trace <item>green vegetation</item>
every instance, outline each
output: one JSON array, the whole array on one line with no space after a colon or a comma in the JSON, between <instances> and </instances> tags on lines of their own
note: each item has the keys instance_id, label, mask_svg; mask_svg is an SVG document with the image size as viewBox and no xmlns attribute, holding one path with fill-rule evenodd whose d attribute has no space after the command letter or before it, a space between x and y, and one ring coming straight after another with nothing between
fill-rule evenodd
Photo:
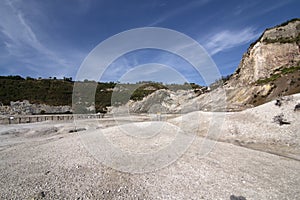
<instances>
[{"instance_id":1,"label":"green vegetation","mask_svg":"<svg viewBox=\"0 0 300 200\"><path fill-rule=\"evenodd\" d=\"M27 100L31 103L35 103L51 105L55 106L64 105L72 106L72 98L73 88L74 82L70 78L58 79L36 79L28 77L25 79L19 76L0 76L0 102L5 105L9 105L10 101ZM96 98L96 109L99 111L103 110L106 106L110 105L110 100L112 92L106 90L114 87L115 83L109 82L111 83L98 83L97 87Z\"/></svg>"},{"instance_id":2,"label":"green vegetation","mask_svg":"<svg viewBox=\"0 0 300 200\"><path fill-rule=\"evenodd\" d=\"M23 78L20 76L0 76L0 102L5 105L9 105L11 101L16 101L29 100L30 103L46 104L55 106L64 105L72 106L72 101L73 87L75 83L71 78L58 79L55 77L47 79L36 79L29 77ZM77 84L81 87L80 94L73 95L76 100L79 96L81 98L81 102L90 102L86 104L89 106L94 101L92 91L86 88L93 88L96 84L95 99L95 104L96 112L104 112L107 106L110 106L114 87L121 88L117 93L117 102L113 102L118 105L126 103L129 99L134 100L140 100L157 90L162 89L178 90L179 89L196 89L202 87L193 83L162 85L164 84L149 81L145 82L141 82L134 84L117 84L113 82L105 83L85 80L84 82L75 82L83 84ZM79 104L78 107L82 107Z\"/></svg>"},{"instance_id":3,"label":"green vegetation","mask_svg":"<svg viewBox=\"0 0 300 200\"><path fill-rule=\"evenodd\" d=\"M263 42L268 43L295 43L293 42L299 43L300 41L300 34L297 35L297 36L293 38L294 37L282 37L274 39L269 38L265 38L263 41ZM266 29L267 30L273 29L274 28L278 28L279 30L282 29L281 27L285 26L292 22L299 21L300 21L300 18L295 18L290 20L289 20L283 23L272 28ZM298 24L297 29L299 29L299 25Z\"/></svg>"},{"instance_id":4,"label":"green vegetation","mask_svg":"<svg viewBox=\"0 0 300 200\"><path fill-rule=\"evenodd\" d=\"M285 22L284 22L281 24L274 27L275 28L276 28L288 25L290 22L300 21L300 18L294 18L289 20Z\"/></svg>"},{"instance_id":5,"label":"green vegetation","mask_svg":"<svg viewBox=\"0 0 300 200\"><path fill-rule=\"evenodd\" d=\"M28 100L33 103L43 103L51 105L70 105L71 103L72 87L72 83L61 80L55 80L43 79L39 80L33 79L22 79L17 76L13 77L8 78L4 77L0 77L0 101L6 105L10 103L10 101L24 100Z\"/></svg>"},{"instance_id":6,"label":"green vegetation","mask_svg":"<svg viewBox=\"0 0 300 200\"><path fill-rule=\"evenodd\" d=\"M136 101L141 100L145 97L157 90L162 89L166 89L168 88L160 83L149 82L144 84L142 83L139 85L136 90L135 89L130 98L130 99Z\"/></svg>"},{"instance_id":7,"label":"green vegetation","mask_svg":"<svg viewBox=\"0 0 300 200\"><path fill-rule=\"evenodd\" d=\"M283 75L293 73L297 71L300 71L300 61L299 63L298 61L297 66L279 68L280 69L275 70L275 74L273 74L269 77L264 79L260 79L256 81L256 83L261 85L262 84L266 84L272 82L276 80Z\"/></svg>"},{"instance_id":8,"label":"green vegetation","mask_svg":"<svg viewBox=\"0 0 300 200\"><path fill-rule=\"evenodd\" d=\"M300 41L300 34L298 34L297 37L293 38L294 37L282 37L274 39L268 38L266 38L262 41L269 44L270 43L295 43L293 42L299 43Z\"/></svg>"},{"instance_id":9,"label":"green vegetation","mask_svg":"<svg viewBox=\"0 0 300 200\"><path fill-rule=\"evenodd\" d=\"M283 26L285 26L292 22L299 21L300 21L300 18L296 18L292 19L282 23L282 24L275 26L276 27L267 28L257 40L250 44L250 45L247 51L249 54L250 49L252 49L255 44L260 41L263 36L265 32L266 31L271 29L278 28L280 29ZM295 42L299 43L300 41L299 35L295 38L280 38L276 40L274 38L273 40L271 39L266 38L263 42L268 43L277 43L275 42L284 43L291 43ZM298 27L297 28L298 30Z\"/></svg>"},{"instance_id":10,"label":"green vegetation","mask_svg":"<svg viewBox=\"0 0 300 200\"><path fill-rule=\"evenodd\" d=\"M270 78L261 79L257 80L257 82L255 83L260 84L266 84L274 81L280 77L281 76L278 72L278 74L274 74L269 77Z\"/></svg>"},{"instance_id":11,"label":"green vegetation","mask_svg":"<svg viewBox=\"0 0 300 200\"><path fill-rule=\"evenodd\" d=\"M280 71L284 74L287 74L296 72L296 71L300 70L300 63L298 63L298 66L294 67L295 66L288 68L284 68Z\"/></svg>"}]
</instances>

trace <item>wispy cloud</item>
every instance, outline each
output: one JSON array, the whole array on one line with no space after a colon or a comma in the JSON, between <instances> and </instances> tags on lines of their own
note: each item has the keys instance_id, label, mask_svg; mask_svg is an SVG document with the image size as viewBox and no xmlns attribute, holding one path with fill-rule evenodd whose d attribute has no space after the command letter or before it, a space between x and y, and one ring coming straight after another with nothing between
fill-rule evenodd
<instances>
[{"instance_id":1,"label":"wispy cloud","mask_svg":"<svg viewBox=\"0 0 300 200\"><path fill-rule=\"evenodd\" d=\"M247 1L247 3L242 3L237 5L234 9L233 14L237 16L239 16L241 17L236 19L240 20L244 20L249 19L260 16L275 10L287 5L293 2L293 0L287 0L283 1L273 1L272 4L271 4L267 6L262 5L263 3L267 3L266 2L252 1Z\"/></svg>"},{"instance_id":2,"label":"wispy cloud","mask_svg":"<svg viewBox=\"0 0 300 200\"><path fill-rule=\"evenodd\" d=\"M225 30L212 34L205 39L204 46L208 51L211 55L213 55L226 50L229 49L245 44L253 40L258 37L260 33L257 33L256 29L255 29L251 27L249 27L239 30L233 30L235 31L229 30Z\"/></svg>"},{"instance_id":3,"label":"wispy cloud","mask_svg":"<svg viewBox=\"0 0 300 200\"><path fill-rule=\"evenodd\" d=\"M162 15L156 20L149 24L148 26L155 26L167 20L191 9L196 8L200 6L204 5L210 1L211 0L198 0L196 1L192 1L182 6L177 8L177 9L172 10L163 15Z\"/></svg>"},{"instance_id":4,"label":"wispy cloud","mask_svg":"<svg viewBox=\"0 0 300 200\"><path fill-rule=\"evenodd\" d=\"M67 62L45 46L45 45L41 43L33 29L31 25L24 16L24 15L20 9L14 5L14 2L9 0L5 0L0 3L1 4L0 9L2 20L0 20L0 29L2 36L2 40L9 55L17 58L22 61L31 65L39 65L43 64L44 66L48 64L60 66L60 67L69 65Z\"/></svg>"},{"instance_id":5,"label":"wispy cloud","mask_svg":"<svg viewBox=\"0 0 300 200\"><path fill-rule=\"evenodd\" d=\"M108 66L107 67L102 77L99 77L101 81L105 81L118 80L132 68L140 64L135 55L131 55L130 57L122 56L120 57Z\"/></svg>"}]
</instances>

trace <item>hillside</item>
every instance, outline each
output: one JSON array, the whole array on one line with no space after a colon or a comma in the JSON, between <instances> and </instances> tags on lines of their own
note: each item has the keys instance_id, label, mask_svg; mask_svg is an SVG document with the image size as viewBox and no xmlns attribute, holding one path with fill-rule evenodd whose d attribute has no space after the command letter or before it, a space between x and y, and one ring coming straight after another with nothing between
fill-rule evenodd
<instances>
[{"instance_id":1,"label":"hillside","mask_svg":"<svg viewBox=\"0 0 300 200\"><path fill-rule=\"evenodd\" d=\"M19 76L0 76L0 102L4 105L11 105L11 102L27 100L33 104L44 104L52 106L72 106L72 99L73 87L74 83L71 78L57 79L43 79L23 78ZM96 98L96 110L101 111L105 109L105 107L110 105L110 100L112 92L112 89L116 84L111 82L109 83L98 83L97 87Z\"/></svg>"},{"instance_id":2,"label":"hillside","mask_svg":"<svg viewBox=\"0 0 300 200\"><path fill-rule=\"evenodd\" d=\"M205 108L210 109L207 103L211 100L211 96L218 96L224 92L226 93L226 108L221 105L219 109L228 111L241 110L251 107L257 106L275 99L279 99L284 96L294 94L300 92L300 19L293 19L276 26L265 30L258 40L251 44L246 53L245 52L240 63L234 74L229 77L220 87L214 90L208 95L204 95L195 100L195 104L200 108Z\"/></svg>"},{"instance_id":3,"label":"hillside","mask_svg":"<svg viewBox=\"0 0 300 200\"><path fill-rule=\"evenodd\" d=\"M150 108L146 105L159 103L161 111L171 112L175 113L182 112L186 113L194 110L203 110L207 111L211 110L220 111L236 111L260 105L269 101L280 98L284 96L293 94L300 93L300 19L294 19L275 27L266 29L256 42L250 45L234 74L219 80L210 86L210 91L200 95L196 95L192 98L185 98L187 94L181 93L176 94L166 91L158 91L139 102L131 102L128 106L132 112L148 112ZM178 101L178 99L185 99L187 101ZM163 93L163 98L157 98ZM155 103L155 99L160 101Z\"/></svg>"},{"instance_id":4,"label":"hillside","mask_svg":"<svg viewBox=\"0 0 300 200\"><path fill-rule=\"evenodd\" d=\"M256 42L252 43L244 55L236 71L225 84L224 88L226 89L229 104L233 105L234 104L242 106L245 105L249 105L256 106L282 96L298 93L300 92L300 19L294 19L275 27L267 29Z\"/></svg>"},{"instance_id":5,"label":"hillside","mask_svg":"<svg viewBox=\"0 0 300 200\"><path fill-rule=\"evenodd\" d=\"M69 80L44 79L34 79L29 77L25 79L19 76L0 76L0 102L5 105L9 105L11 101L20 101L27 100L31 103L36 103L40 104L42 103L55 106L64 105L72 105L72 96L73 82Z\"/></svg>"},{"instance_id":6,"label":"hillside","mask_svg":"<svg viewBox=\"0 0 300 200\"><path fill-rule=\"evenodd\" d=\"M72 111L72 98L74 83L71 78L58 79L54 78L44 79L36 79L28 77L24 78L20 76L0 76L0 114L25 114L23 113L31 114L57 113L61 110L63 113ZM178 84L164 85L161 83L147 81L134 84L117 84L113 82L105 83L85 80L83 83L86 87L90 84L97 84L97 87L95 97L95 105L91 105L91 103L87 103L77 111L84 113L88 112L87 107L94 107L96 112L106 112L108 106L111 106L111 98L113 92L119 94L118 103L123 104L127 103L130 100L138 101L158 90L162 89L179 90L179 89L184 90L192 88L196 90L203 88L196 84ZM134 87L134 91L130 90ZM63 106L70 106L68 108ZM23 100L28 100L28 102Z\"/></svg>"},{"instance_id":7,"label":"hillside","mask_svg":"<svg viewBox=\"0 0 300 200\"><path fill-rule=\"evenodd\" d=\"M250 107L257 106L283 96L300 93L300 19L294 19L280 25L265 30L258 40L251 44L247 51L243 56L241 61L236 71L225 79L212 84L209 93L206 87L201 87L195 84L171 85L164 85L160 83L148 82L143 82L135 84L118 84L114 90L116 83L97 83L97 88L95 96L95 105L86 102L80 112L88 112L85 108L93 106L97 112L104 112L111 104L113 91L118 94L118 98L114 105L118 106L126 104L132 112L147 112L153 109L151 105L157 104L155 110L159 110L167 112L189 112L195 110L222 110L231 111L242 110ZM29 77L25 79L19 76L2 76L0 79L0 102L5 105L9 105L11 101L16 101L29 100L30 103L52 105L50 106L72 105L72 95L74 83L71 78L64 78L63 80L53 79L34 79ZM87 84L96 82L86 80L83 83ZM192 93L187 95L187 90Z\"/></svg>"}]
</instances>

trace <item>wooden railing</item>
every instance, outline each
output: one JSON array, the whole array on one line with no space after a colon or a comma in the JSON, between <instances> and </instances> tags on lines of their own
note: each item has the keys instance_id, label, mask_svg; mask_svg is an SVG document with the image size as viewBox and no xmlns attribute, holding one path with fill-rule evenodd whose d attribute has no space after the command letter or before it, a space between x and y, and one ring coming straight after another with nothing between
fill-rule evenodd
<instances>
[{"instance_id":1,"label":"wooden railing","mask_svg":"<svg viewBox=\"0 0 300 200\"><path fill-rule=\"evenodd\" d=\"M46 121L67 121L77 119L86 119L103 118L104 116L104 114L102 113L100 114L78 114L58 115L21 115L4 117L0 118L0 124L13 124L28 123L32 123Z\"/></svg>"}]
</instances>

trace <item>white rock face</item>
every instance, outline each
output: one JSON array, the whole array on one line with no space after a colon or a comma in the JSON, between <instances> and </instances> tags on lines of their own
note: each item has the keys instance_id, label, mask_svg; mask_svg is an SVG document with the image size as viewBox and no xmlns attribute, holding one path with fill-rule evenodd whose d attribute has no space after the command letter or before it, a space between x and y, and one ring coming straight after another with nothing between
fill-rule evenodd
<instances>
[{"instance_id":1,"label":"white rock face","mask_svg":"<svg viewBox=\"0 0 300 200\"><path fill-rule=\"evenodd\" d=\"M127 108L130 112L139 113L151 113L155 114L160 113L177 113L182 111L187 102L191 101L193 99L199 95L192 90L183 90L173 91L162 89L154 92L140 101L130 101L125 105L123 110L127 110ZM120 112L121 108L120 107L116 109L112 108L111 107L110 112Z\"/></svg>"},{"instance_id":2,"label":"white rock face","mask_svg":"<svg viewBox=\"0 0 300 200\"><path fill-rule=\"evenodd\" d=\"M277 69L281 67L288 67L297 65L298 62L300 62L300 45L299 41L300 29L300 19L289 23L285 25L266 30L258 41L252 46L248 50L243 56L242 60L237 70L233 76L228 83L228 86L233 86L233 87L249 85L255 83L257 80L268 77ZM298 43L297 40L297 36L298 38Z\"/></svg>"},{"instance_id":3,"label":"white rock face","mask_svg":"<svg viewBox=\"0 0 300 200\"><path fill-rule=\"evenodd\" d=\"M143 113L155 110L150 107L156 104L156 109L171 113L187 112L199 110L210 111L231 111L242 110L254 106L253 101L260 98L261 103L269 101L283 94L281 91L272 93L277 86L269 82L262 84L257 84L258 80L269 78L273 74L275 74L277 69L298 66L300 62L300 20L295 20L288 23L266 30L260 38L254 44L250 46L248 50L244 55L236 71L225 84L223 88L219 88L203 94L199 96L192 91L184 91L174 92L163 90L156 91L141 101L137 102L131 102L127 104L131 112ZM300 89L294 88L292 94L300 91ZM279 84L289 84L287 82Z\"/></svg>"},{"instance_id":4,"label":"white rock face","mask_svg":"<svg viewBox=\"0 0 300 200\"><path fill-rule=\"evenodd\" d=\"M26 115L34 114L53 113L61 113L72 112L72 110L71 106L53 106L42 104L32 104L27 100L23 100L25 101L20 101L12 102L11 101L10 106L0 106L0 111L1 115L19 115L17 114Z\"/></svg>"},{"instance_id":5,"label":"white rock face","mask_svg":"<svg viewBox=\"0 0 300 200\"><path fill-rule=\"evenodd\" d=\"M278 43L264 44L263 42L259 42L250 50L249 54L245 54L238 68L239 72L234 75L232 81L229 81L229 85L234 86L242 86L252 84L258 80L263 78L268 77L277 69L281 67L289 66L293 66L295 64L300 61L300 53L299 46L295 43L288 43L284 44Z\"/></svg>"}]
</instances>

